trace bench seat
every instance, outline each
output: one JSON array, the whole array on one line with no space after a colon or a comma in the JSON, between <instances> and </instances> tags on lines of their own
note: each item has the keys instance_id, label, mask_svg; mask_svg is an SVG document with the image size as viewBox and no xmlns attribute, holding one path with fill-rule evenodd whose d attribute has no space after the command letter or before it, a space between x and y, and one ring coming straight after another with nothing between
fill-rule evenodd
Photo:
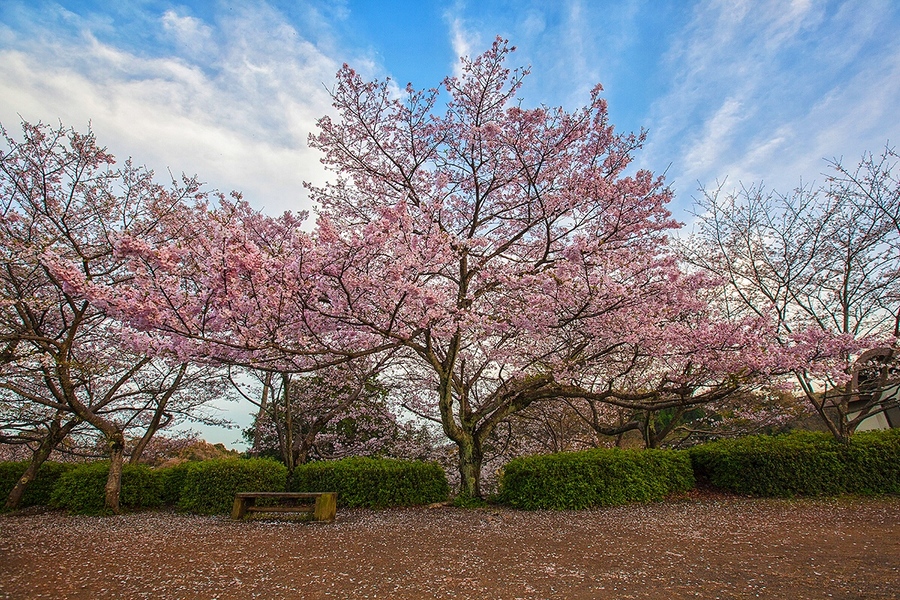
<instances>
[{"instance_id":1,"label":"bench seat","mask_svg":"<svg viewBox=\"0 0 900 600\"><path fill-rule=\"evenodd\" d=\"M333 522L336 512L336 500L337 494L333 492L240 492L235 494L235 499L231 515L232 519L244 519L249 512L268 513L289 513L312 512L314 520L324 522ZM278 501L280 504L259 506L255 504L257 499L272 500ZM314 504L310 503L297 503L298 500L314 500Z\"/></svg>"}]
</instances>

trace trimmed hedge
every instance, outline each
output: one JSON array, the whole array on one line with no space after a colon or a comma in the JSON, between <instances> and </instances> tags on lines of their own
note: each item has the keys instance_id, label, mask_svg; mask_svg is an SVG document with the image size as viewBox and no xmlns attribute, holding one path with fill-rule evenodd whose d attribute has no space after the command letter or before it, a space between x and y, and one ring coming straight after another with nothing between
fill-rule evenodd
<instances>
[{"instance_id":1,"label":"trimmed hedge","mask_svg":"<svg viewBox=\"0 0 900 600\"><path fill-rule=\"evenodd\" d=\"M900 428L884 431L873 431L861 432L854 435L847 450L848 470L846 482L847 492L868 495L891 494L900 494Z\"/></svg>"},{"instance_id":2,"label":"trimmed hedge","mask_svg":"<svg viewBox=\"0 0 900 600\"><path fill-rule=\"evenodd\" d=\"M873 494L900 493L900 430L862 432L853 436L848 444L842 443L827 433L799 432L778 436L752 436L731 440L723 440L695 447L689 450L696 475L705 478L715 487L738 494L781 497L837 495L843 493Z\"/></svg>"},{"instance_id":3,"label":"trimmed hedge","mask_svg":"<svg viewBox=\"0 0 900 600\"><path fill-rule=\"evenodd\" d=\"M26 489L19 507L21 508L37 505L49 505L52 492L55 485L60 476L76 467L76 464L45 461L38 470L35 478ZM20 462L0 462L0 508L4 504L10 493L17 482L29 465L28 461Z\"/></svg>"},{"instance_id":4,"label":"trimmed hedge","mask_svg":"<svg viewBox=\"0 0 900 600\"><path fill-rule=\"evenodd\" d=\"M437 463L405 460L354 457L333 461L323 461L304 464L295 468L290 491L333 491L338 493L338 505L342 507L359 507L378 508L426 504L445 501L449 494L449 486L444 471Z\"/></svg>"},{"instance_id":5,"label":"trimmed hedge","mask_svg":"<svg viewBox=\"0 0 900 600\"><path fill-rule=\"evenodd\" d=\"M164 505L171 506L175 506L179 503L187 476L188 471L192 463L188 462L184 462L173 466L160 468L157 469L162 481L162 487L161 500Z\"/></svg>"},{"instance_id":6,"label":"trimmed hedge","mask_svg":"<svg viewBox=\"0 0 900 600\"><path fill-rule=\"evenodd\" d=\"M188 463L180 491L180 498L177 505L180 510L201 514L228 514L232 508L236 492L284 491L286 484L287 468L276 461L265 459L247 459L227 458ZM173 474L170 481L169 490L174 489L178 475ZM166 491L167 497L171 497L172 491Z\"/></svg>"},{"instance_id":7,"label":"trimmed hedge","mask_svg":"<svg viewBox=\"0 0 900 600\"><path fill-rule=\"evenodd\" d=\"M689 456L685 452L666 450L626 450L616 448L523 457L512 460L503 469L497 501L520 509L577 509L661 500L672 493L690 490L695 484Z\"/></svg>"},{"instance_id":8,"label":"trimmed hedge","mask_svg":"<svg viewBox=\"0 0 900 600\"><path fill-rule=\"evenodd\" d=\"M109 461L80 464L63 474L56 483L50 499L53 506L65 509L74 514L103 514L107 512L105 505L105 487L109 472ZM130 509L159 507L162 503L161 497L163 484L162 479L157 472L144 465L123 464L120 498L120 507Z\"/></svg>"}]
</instances>

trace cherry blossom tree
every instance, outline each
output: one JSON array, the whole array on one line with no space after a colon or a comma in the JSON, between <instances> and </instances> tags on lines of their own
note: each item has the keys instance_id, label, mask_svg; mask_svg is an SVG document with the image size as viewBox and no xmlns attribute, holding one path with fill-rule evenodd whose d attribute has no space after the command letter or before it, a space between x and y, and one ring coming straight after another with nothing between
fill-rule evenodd
<instances>
[{"instance_id":1,"label":"cherry blossom tree","mask_svg":"<svg viewBox=\"0 0 900 600\"><path fill-rule=\"evenodd\" d=\"M115 287L94 281L80 281L60 271L68 285L91 298L94 303L138 329L156 334L155 344L186 360L203 360L224 365L240 366L265 372L293 374L304 373L386 352L397 346L362 329L354 328L317 310L325 299L317 284L322 262L328 260L316 250L313 236L303 228L306 215L286 213L274 218L253 210L237 192L228 197L217 193L214 203L186 203L178 206L174 217L156 231L138 235L127 232L117 239L116 256L123 260L129 273L128 284Z\"/></svg>"},{"instance_id":2,"label":"cherry blossom tree","mask_svg":"<svg viewBox=\"0 0 900 600\"><path fill-rule=\"evenodd\" d=\"M179 230L120 236L116 247L129 272L128 284L115 286L73 277L58 269L66 283L132 326L164 336L166 347L184 359L194 357L276 373L299 374L391 354L390 366L382 374L389 388L403 378L405 409L438 425L457 448L461 494L478 498L486 445L501 423L535 403L574 399L597 401L631 411L662 412L724 399L750 380L779 368L801 368L813 358L827 359L835 348L805 331L778 345L769 339L775 328L767 315L735 315L710 301L715 278L699 272L684 273L667 237L676 224L666 207L672 196L661 177L629 166L645 135L615 133L598 85L586 106L573 111L543 106L528 108L515 98L528 71L504 66L512 49L501 39L475 59L463 58L460 75L444 79L445 99L438 89L397 93L389 81L366 81L347 65L339 71L332 95L337 118L322 118L310 142L337 177L330 185L308 188L319 207L314 231L306 232L302 215L265 216L252 210L238 195L187 208L170 224Z\"/></svg>"},{"instance_id":3,"label":"cherry blossom tree","mask_svg":"<svg viewBox=\"0 0 900 600\"><path fill-rule=\"evenodd\" d=\"M262 378L262 403L246 397L261 408L252 426L244 434L253 444L251 451L258 454L267 453L279 457L291 469L310 460L329 460L352 456L387 456L404 457L427 455L430 449L421 445L414 424L399 419L388 398L388 390L378 382L377 377L367 368L368 376L351 365L340 365L309 374L297 375L265 373ZM285 398L282 387L286 382L289 387L289 398ZM267 389L270 398L264 397Z\"/></svg>"},{"instance_id":4,"label":"cherry blossom tree","mask_svg":"<svg viewBox=\"0 0 900 600\"><path fill-rule=\"evenodd\" d=\"M892 225L896 233L900 236L900 177L898 177L898 154L895 148L888 145L879 155L869 153L863 156L857 165L852 168L844 165L841 160L828 161L832 171L828 178L829 190L862 210L875 209L877 215L886 220ZM895 336L900 335L895 318Z\"/></svg>"},{"instance_id":5,"label":"cherry blossom tree","mask_svg":"<svg viewBox=\"0 0 900 600\"><path fill-rule=\"evenodd\" d=\"M102 308L77 291L70 281L116 287L128 280L121 261L113 255L114 240L125 231L142 238L159 229L183 199L197 195L199 187L192 179L166 189L154 183L152 173L127 163L120 169L113 168L114 158L97 144L92 133L80 134L68 128L22 123L23 135L21 142L1 128L6 147L0 156L0 250L4 258L0 272L0 347L4 347L0 373L0 388L6 401L35 407L52 416L25 479L19 482L25 486L44 458L80 422L101 432L112 464L106 488L106 506L117 512L127 428L142 422L146 428L137 452L176 408L173 396L185 381L197 378L187 365L170 364L158 357L153 337L110 318Z\"/></svg>"},{"instance_id":6,"label":"cherry blossom tree","mask_svg":"<svg viewBox=\"0 0 900 600\"><path fill-rule=\"evenodd\" d=\"M314 373L298 374L254 371L252 380L241 376L247 370L238 370L232 382L246 400L259 408L253 424L245 433L254 454L270 453L282 459L291 474L295 467L312 459L332 459L347 456L390 454L409 436L388 403L388 390L378 382L377 374L390 358L388 354L377 361L356 361L321 368Z\"/></svg>"},{"instance_id":7,"label":"cherry blossom tree","mask_svg":"<svg viewBox=\"0 0 900 600\"><path fill-rule=\"evenodd\" d=\"M345 65L332 92L338 119L322 118L310 144L324 152L324 163L338 174L336 182L310 191L319 205L315 247L323 256L318 313L403 346L408 371L418 373L422 392L410 398L407 408L440 423L446 435L458 446L462 494L479 497L484 445L500 422L536 402L562 398L590 398L631 409L654 410L705 403L735 391L741 379L771 366L761 334L767 329L762 320L718 323L700 292L710 284L702 276L682 274L667 244L667 231L677 226L666 207L671 195L661 179L642 169L626 175L633 153L645 136L615 134L599 86L594 89L588 105L574 112L542 106L527 109L515 99L527 70L508 70L504 63L512 49L499 38L488 52L472 60L464 58L460 75L443 81L449 98L439 101L439 90L417 91L409 87L397 98L389 82L367 82ZM638 363L644 376L642 384L619 387ZM741 352L753 346L756 356Z\"/></svg>"},{"instance_id":8,"label":"cherry blossom tree","mask_svg":"<svg viewBox=\"0 0 900 600\"><path fill-rule=\"evenodd\" d=\"M881 159L864 158L856 169L845 169L838 161L832 164L837 173L819 189L804 187L784 196L756 185L730 195L719 190L705 191L697 206L698 226L685 245L685 258L699 268L725 277L721 299L733 313L763 316L777 324L774 339L783 345L801 335L823 347L843 340L844 351L825 350L824 355L831 357L831 368L821 371L799 363L791 372L801 392L835 436L844 440L865 419L896 404L882 401L881 394L870 394L867 401L851 410L851 401L858 397L853 388L854 361L863 351L877 346L895 347L900 315L900 232L893 217L897 210L898 187L889 150Z\"/></svg>"}]
</instances>

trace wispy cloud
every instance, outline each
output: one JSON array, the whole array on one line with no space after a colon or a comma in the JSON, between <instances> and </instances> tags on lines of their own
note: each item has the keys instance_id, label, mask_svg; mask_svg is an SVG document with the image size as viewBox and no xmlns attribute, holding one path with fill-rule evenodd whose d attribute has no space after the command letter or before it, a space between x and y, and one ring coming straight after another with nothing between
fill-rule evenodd
<instances>
[{"instance_id":1,"label":"wispy cloud","mask_svg":"<svg viewBox=\"0 0 900 600\"><path fill-rule=\"evenodd\" d=\"M523 91L529 103L561 104L572 107L582 104L587 100L589 91L605 78L612 78L614 72L624 61L625 49L636 43L635 31L641 2L634 0L601 5L581 0L568 0L552 3L535 0L520 2L514 11L502 9L495 3L467 3L459 0L444 12L449 36L458 55L476 54L485 50L496 36L507 38L518 50L511 63L515 66L532 66L532 73Z\"/></svg>"},{"instance_id":2,"label":"wispy cloud","mask_svg":"<svg viewBox=\"0 0 900 600\"><path fill-rule=\"evenodd\" d=\"M310 208L301 184L304 179L320 182L324 176L317 154L308 148L305 141L317 118L330 110L327 89L340 62L322 53L274 11L256 8L209 23L171 10L158 15L156 35L169 38L176 51L170 55L150 58L100 41L92 32L89 23L81 23L77 30L43 31L39 39L29 40L34 31L17 32L17 38L0 50L0 119L10 128L20 115L27 120L57 121L83 128L90 121L101 142L123 158L127 153L159 170L194 173L219 188L243 190L251 202L272 212Z\"/></svg>"},{"instance_id":3,"label":"wispy cloud","mask_svg":"<svg viewBox=\"0 0 900 600\"><path fill-rule=\"evenodd\" d=\"M865 150L878 150L888 138L900 135L900 125L894 116L900 112L898 61L900 46L886 29L895 9L887 2L846 3L830 11L821 3L805 2L705 2L696 4L692 20L678 36L666 59L670 75L667 92L654 103L649 119L651 134L648 154L652 163L672 162L670 172L684 205L698 182L707 185L727 178L733 184L763 181L785 191L825 170L823 159L843 154L852 162Z\"/></svg>"},{"instance_id":4,"label":"wispy cloud","mask_svg":"<svg viewBox=\"0 0 900 600\"><path fill-rule=\"evenodd\" d=\"M734 97L728 97L706 122L702 131L695 143L687 149L684 159L685 162L701 170L714 167L732 139L739 124L748 118L747 110L741 101Z\"/></svg>"},{"instance_id":5,"label":"wispy cloud","mask_svg":"<svg viewBox=\"0 0 900 600\"><path fill-rule=\"evenodd\" d=\"M510 64L534 67L521 93L526 104L581 106L595 83L604 83L614 125L621 131L649 128L649 144L637 157L637 165L667 172L685 206L697 185L727 178L731 183L761 181L784 190L823 171L822 158L842 155L850 161L900 135L900 41L895 35L900 9L892 0L830 2L766 0L699 0L693 3L632 0L612 3L523 0L514 12L499 0L457 0L444 9L442 24L454 56L479 54L500 34L519 48ZM82 127L90 120L102 141L123 157L128 154L159 169L194 172L222 189L243 189L251 201L272 211L308 207L300 181L325 179L317 155L305 145L317 117L331 111L327 89L340 62L350 62L368 78L390 74L369 37L356 52L343 27L353 4L308 2L292 4L288 16L259 0L212 10L202 18L184 7L130 9L131 29L123 29L119 13L73 14L52 3L41 12L23 1L13 4L0 28L0 118L8 127L19 118L57 120ZM435 77L418 76L433 83L460 65L453 57L449 64L429 65Z\"/></svg>"},{"instance_id":6,"label":"wispy cloud","mask_svg":"<svg viewBox=\"0 0 900 600\"><path fill-rule=\"evenodd\" d=\"M218 47L214 42L214 32L212 28L201 20L187 15L183 16L170 9L165 12L161 19L163 29L172 35L175 41L192 56L212 56Z\"/></svg>"},{"instance_id":7,"label":"wispy cloud","mask_svg":"<svg viewBox=\"0 0 900 600\"><path fill-rule=\"evenodd\" d=\"M447 28L447 33L454 55L452 67L453 76L461 76L462 66L458 58L463 57L475 58L474 56L483 52L492 37L487 37L466 21L465 13L467 8L465 0L457 0L445 9L442 16Z\"/></svg>"}]
</instances>

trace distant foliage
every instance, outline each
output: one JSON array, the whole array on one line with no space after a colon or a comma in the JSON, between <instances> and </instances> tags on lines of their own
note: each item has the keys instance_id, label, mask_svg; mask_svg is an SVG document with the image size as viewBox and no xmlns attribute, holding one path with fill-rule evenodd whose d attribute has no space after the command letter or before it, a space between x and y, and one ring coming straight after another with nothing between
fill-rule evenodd
<instances>
[{"instance_id":1,"label":"distant foliage","mask_svg":"<svg viewBox=\"0 0 900 600\"><path fill-rule=\"evenodd\" d=\"M57 481L51 496L51 504L56 507L65 509L74 514L103 514L107 512L105 505L105 487L109 471L109 461L103 461L79 465L64 473ZM136 465L124 464L123 468L120 501L120 506L127 509L160 507L163 483L159 473L144 465Z\"/></svg>"},{"instance_id":2,"label":"distant foliage","mask_svg":"<svg viewBox=\"0 0 900 600\"><path fill-rule=\"evenodd\" d=\"M150 441L144 450L140 462L153 467L169 467L185 461L197 461L224 458L236 458L240 455L237 451L228 449L222 443L212 444L199 438L195 432L189 432L184 434L166 435L157 434Z\"/></svg>"},{"instance_id":3,"label":"distant foliage","mask_svg":"<svg viewBox=\"0 0 900 600\"><path fill-rule=\"evenodd\" d=\"M335 491L338 495L338 505L344 507L361 507L378 508L415 505L445 501L449 494L449 486L444 472L437 463L430 462L368 458L348 458L336 461L324 461L309 463L295 468L292 484L292 491Z\"/></svg>"},{"instance_id":4,"label":"distant foliage","mask_svg":"<svg viewBox=\"0 0 900 600\"><path fill-rule=\"evenodd\" d=\"M750 436L733 440L724 440L692 448L690 454L697 476L707 478L714 487L740 494L783 497L836 495L843 493L873 494L900 493L900 429L880 432L867 432L856 434L845 444L824 433L800 432L779 436Z\"/></svg>"},{"instance_id":5,"label":"distant foliage","mask_svg":"<svg viewBox=\"0 0 900 600\"><path fill-rule=\"evenodd\" d=\"M287 468L280 463L266 459L218 459L199 462L188 463L178 505L179 509L198 514L222 514L230 512L233 505L235 493L240 492L285 491ZM172 485L176 483L177 474L170 474Z\"/></svg>"},{"instance_id":6,"label":"distant foliage","mask_svg":"<svg viewBox=\"0 0 900 600\"><path fill-rule=\"evenodd\" d=\"M77 466L70 463L60 463L47 461L41 465L34 480L27 487L19 507L22 508L35 505L49 505L52 492L55 485L60 476ZM25 461L19 462L0 462L0 507L2 505L19 479L25 471L29 463Z\"/></svg>"},{"instance_id":7,"label":"distant foliage","mask_svg":"<svg viewBox=\"0 0 900 600\"><path fill-rule=\"evenodd\" d=\"M625 450L614 448L516 458L507 464L501 477L498 500L513 507L525 509L577 509L661 500L673 492L687 491L695 485L689 456L686 452L667 450Z\"/></svg>"}]
</instances>

